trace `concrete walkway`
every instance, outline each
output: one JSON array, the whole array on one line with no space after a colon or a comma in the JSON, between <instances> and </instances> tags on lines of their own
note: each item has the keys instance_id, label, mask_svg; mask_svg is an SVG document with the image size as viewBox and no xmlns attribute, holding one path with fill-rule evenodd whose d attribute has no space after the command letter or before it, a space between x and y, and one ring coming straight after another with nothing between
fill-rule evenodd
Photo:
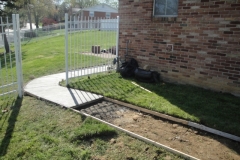
<instances>
[{"instance_id":1,"label":"concrete walkway","mask_svg":"<svg viewBox=\"0 0 240 160\"><path fill-rule=\"evenodd\" d=\"M65 107L72 108L84 105L91 102L99 100L103 98L103 96L95 94L88 92L68 88L59 86L59 82L66 79L66 74L65 72L63 73L55 74L37 78L31 81L26 85L24 89L25 93L36 97L42 99L52 102ZM107 71L107 66L101 66L103 67L98 67L85 69L76 71L74 72L70 72L69 75L73 75L70 77L77 77L83 75L87 75L92 73L101 72Z\"/></svg>"}]
</instances>

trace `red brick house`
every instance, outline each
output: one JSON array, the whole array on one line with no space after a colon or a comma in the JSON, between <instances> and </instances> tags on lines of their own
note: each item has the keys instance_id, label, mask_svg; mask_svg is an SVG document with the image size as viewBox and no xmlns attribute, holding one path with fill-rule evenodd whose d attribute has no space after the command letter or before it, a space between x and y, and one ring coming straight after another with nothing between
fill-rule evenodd
<instances>
[{"instance_id":1,"label":"red brick house","mask_svg":"<svg viewBox=\"0 0 240 160\"><path fill-rule=\"evenodd\" d=\"M231 93L240 97L240 0L140 0L119 0L120 29L119 46L119 53L122 58L126 51L126 42L130 41L128 50L128 54L135 58L139 62L141 67L145 65L149 65L151 69L159 72L163 80L170 82L193 85L213 90Z\"/></svg>"},{"instance_id":2,"label":"red brick house","mask_svg":"<svg viewBox=\"0 0 240 160\"><path fill-rule=\"evenodd\" d=\"M118 10L104 3L99 4L88 8L79 9L81 8L72 8L71 13L73 15L75 15L85 17L104 18L115 19L118 15Z\"/></svg>"}]
</instances>

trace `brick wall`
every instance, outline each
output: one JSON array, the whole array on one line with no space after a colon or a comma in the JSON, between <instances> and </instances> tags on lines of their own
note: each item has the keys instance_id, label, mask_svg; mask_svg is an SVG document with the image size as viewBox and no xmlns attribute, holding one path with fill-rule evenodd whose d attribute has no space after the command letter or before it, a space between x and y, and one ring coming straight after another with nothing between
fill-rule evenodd
<instances>
[{"instance_id":1,"label":"brick wall","mask_svg":"<svg viewBox=\"0 0 240 160\"><path fill-rule=\"evenodd\" d=\"M240 96L240 0L179 0L178 13L178 18L157 18L152 16L153 4L153 0L119 0L120 29L119 53L122 58L126 52L126 42L130 39L128 54L137 59L141 66L148 65L153 69L161 73L163 80L176 83L189 84L205 88L224 92L228 92ZM167 49L168 44L173 45L173 52Z\"/></svg>"}]
</instances>

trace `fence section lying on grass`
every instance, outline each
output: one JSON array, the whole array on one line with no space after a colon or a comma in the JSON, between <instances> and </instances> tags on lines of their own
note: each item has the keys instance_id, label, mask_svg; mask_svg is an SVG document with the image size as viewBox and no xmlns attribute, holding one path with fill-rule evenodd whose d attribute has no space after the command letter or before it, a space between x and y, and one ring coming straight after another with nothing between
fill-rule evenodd
<instances>
[{"instance_id":1,"label":"fence section lying on grass","mask_svg":"<svg viewBox=\"0 0 240 160\"><path fill-rule=\"evenodd\" d=\"M69 78L76 77L83 75L88 75L96 73L108 71L116 69L116 65L113 63L115 58L118 57L118 46L119 18L115 19L106 19L86 17L78 17L74 16L72 17L68 17L68 14L65 14L65 39L66 77L66 81L68 85Z\"/></svg>"},{"instance_id":2,"label":"fence section lying on grass","mask_svg":"<svg viewBox=\"0 0 240 160\"><path fill-rule=\"evenodd\" d=\"M16 97L16 93L17 91L19 97L22 97L23 93L23 88L22 71L22 67L21 60L22 62L21 53L20 36L19 19L19 15L12 15L12 23L10 23L8 18L0 18L0 33L1 37L0 44L0 98L3 99L15 97Z\"/></svg>"}]
</instances>

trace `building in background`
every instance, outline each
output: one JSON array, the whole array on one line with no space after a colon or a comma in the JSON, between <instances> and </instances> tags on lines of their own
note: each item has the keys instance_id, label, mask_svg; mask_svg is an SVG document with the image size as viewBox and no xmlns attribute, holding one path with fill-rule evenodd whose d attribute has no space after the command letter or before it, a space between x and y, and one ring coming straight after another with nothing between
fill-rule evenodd
<instances>
[{"instance_id":1,"label":"building in background","mask_svg":"<svg viewBox=\"0 0 240 160\"><path fill-rule=\"evenodd\" d=\"M80 9L82 8L72 8L70 12L71 12L70 15L73 15L84 18L89 18L87 17L98 19L98 18L109 19L115 19L118 15L118 10L104 3L102 3L91 7Z\"/></svg>"}]
</instances>

